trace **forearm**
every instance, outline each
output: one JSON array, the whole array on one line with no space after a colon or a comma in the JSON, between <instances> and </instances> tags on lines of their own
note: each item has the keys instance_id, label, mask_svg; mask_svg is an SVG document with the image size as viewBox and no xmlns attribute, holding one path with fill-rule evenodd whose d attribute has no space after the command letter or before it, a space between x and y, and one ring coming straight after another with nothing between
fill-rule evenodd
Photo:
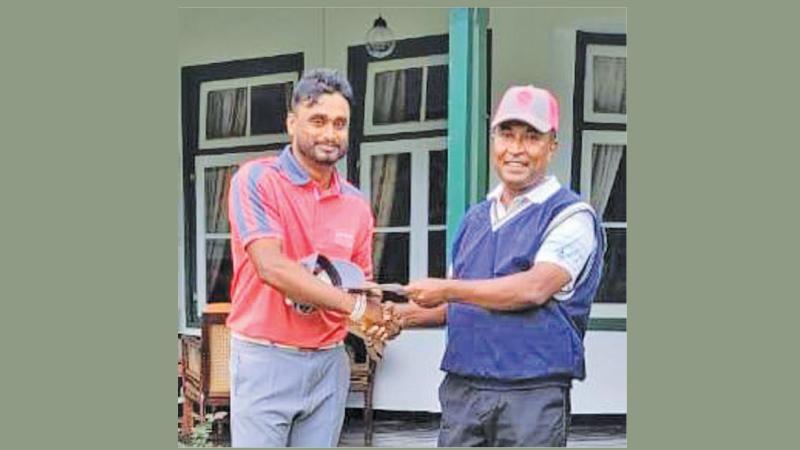
<instances>
[{"instance_id":1,"label":"forearm","mask_svg":"<svg viewBox=\"0 0 800 450\"><path fill-rule=\"evenodd\" d=\"M258 273L261 280L290 298L319 307L348 314L352 311L355 302L353 298L343 291L321 281L315 277L300 264L287 258L277 258L268 264L261 264Z\"/></svg>"},{"instance_id":2,"label":"forearm","mask_svg":"<svg viewBox=\"0 0 800 450\"><path fill-rule=\"evenodd\" d=\"M490 310L503 311L516 311L542 305L548 301L552 294L543 283L539 283L527 271L494 279L476 280L448 280L446 289L449 301L454 301L473 304Z\"/></svg>"},{"instance_id":3,"label":"forearm","mask_svg":"<svg viewBox=\"0 0 800 450\"><path fill-rule=\"evenodd\" d=\"M395 308L402 319L402 325L409 328L416 327L430 327L441 326L446 323L446 319L447 305L445 304L432 308L423 308L413 303L397 304Z\"/></svg>"}]
</instances>

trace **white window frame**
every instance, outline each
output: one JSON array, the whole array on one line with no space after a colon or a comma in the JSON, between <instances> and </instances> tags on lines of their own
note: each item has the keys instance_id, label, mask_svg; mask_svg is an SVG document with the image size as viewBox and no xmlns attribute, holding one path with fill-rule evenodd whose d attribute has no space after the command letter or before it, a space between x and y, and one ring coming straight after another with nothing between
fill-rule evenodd
<instances>
[{"instance_id":1,"label":"white window frame","mask_svg":"<svg viewBox=\"0 0 800 450\"><path fill-rule=\"evenodd\" d=\"M409 280L413 280L428 277L428 231L446 230L446 224L438 225L428 225L429 178L430 152L442 150L447 151L447 137L433 137L431 138L362 143L360 147L361 162L360 169L361 190L371 203L371 168L372 156L393 154L410 153L411 159L411 178L410 217L409 226L399 227L376 227L374 232L409 232Z\"/></svg>"},{"instance_id":2,"label":"white window frame","mask_svg":"<svg viewBox=\"0 0 800 450\"><path fill-rule=\"evenodd\" d=\"M447 129L447 119L441 119L425 121L426 107L428 66L448 65L449 59L447 53L427 56L372 62L368 63L367 68L366 90L364 102L364 125L363 129L364 135L372 135ZM375 80L375 74L382 72L406 69L410 68L422 68L422 78L420 110L420 121L381 125L374 125L373 120Z\"/></svg>"},{"instance_id":3,"label":"white window frame","mask_svg":"<svg viewBox=\"0 0 800 450\"><path fill-rule=\"evenodd\" d=\"M593 111L594 97L594 56L599 56L622 57L627 59L627 46L613 45L587 44L585 60L586 64L585 73L584 96L583 102L584 108L583 114L584 118L584 122L611 123L623 123L627 124L627 114L597 113Z\"/></svg>"},{"instance_id":4,"label":"white window frame","mask_svg":"<svg viewBox=\"0 0 800 450\"><path fill-rule=\"evenodd\" d=\"M621 131L607 131L587 130L582 133L581 166L581 198L588 203L591 197L591 179L593 158L593 153L592 148L594 144L625 145L627 150L627 132ZM604 303L593 303L591 311L591 317L598 318L627 318L627 303L622 304ZM627 221L625 222L600 222L603 228L623 229L627 230ZM603 217L598 217L601 221Z\"/></svg>"},{"instance_id":5,"label":"white window frame","mask_svg":"<svg viewBox=\"0 0 800 450\"><path fill-rule=\"evenodd\" d=\"M292 82L296 83L298 79L297 71L281 73L252 77L211 81L200 83L198 138L198 149L202 151L206 149L270 144L289 141L288 135L284 133L251 136L251 117L252 113L251 102L251 88L255 86ZM247 88L247 93L246 97L247 101L246 136L210 139L206 139L207 101L208 92L235 88Z\"/></svg>"},{"instance_id":6,"label":"white window frame","mask_svg":"<svg viewBox=\"0 0 800 450\"><path fill-rule=\"evenodd\" d=\"M195 289L196 295L194 299L197 303L198 320L202 316L202 312L207 303L206 280L206 240L210 238L225 238L230 239L230 233L206 233L205 186L205 169L209 168L239 165L251 159L279 154L279 150L234 153L215 155L206 155L195 157L195 214L196 232L195 251L196 255L195 266L196 282Z\"/></svg>"}]
</instances>

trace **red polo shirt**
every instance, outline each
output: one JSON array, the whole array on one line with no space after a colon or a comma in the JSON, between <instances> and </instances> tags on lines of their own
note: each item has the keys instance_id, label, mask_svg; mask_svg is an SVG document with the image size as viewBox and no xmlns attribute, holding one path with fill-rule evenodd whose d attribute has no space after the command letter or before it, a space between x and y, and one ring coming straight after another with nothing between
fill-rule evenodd
<instances>
[{"instance_id":1,"label":"red polo shirt","mask_svg":"<svg viewBox=\"0 0 800 450\"><path fill-rule=\"evenodd\" d=\"M244 336L292 346L316 348L338 343L347 335L346 315L318 308L312 313L302 313L286 303L283 293L264 283L259 277L245 250L250 243L261 238L274 238L282 240L283 253L290 258L298 261L314 253L321 253L329 257L348 260L362 267L367 278L371 278L372 237L374 224L370 207L363 194L334 172L330 188L322 193L286 146L279 157L270 157L253 160L242 165L232 178L229 199L229 219L231 226L231 244L233 260L233 277L231 285L231 312L226 322L233 332Z\"/></svg>"}]
</instances>

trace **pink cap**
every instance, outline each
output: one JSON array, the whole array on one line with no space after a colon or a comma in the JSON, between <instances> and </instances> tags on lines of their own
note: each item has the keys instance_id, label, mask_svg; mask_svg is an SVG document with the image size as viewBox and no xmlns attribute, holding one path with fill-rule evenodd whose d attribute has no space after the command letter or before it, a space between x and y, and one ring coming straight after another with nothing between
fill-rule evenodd
<instances>
[{"instance_id":1,"label":"pink cap","mask_svg":"<svg viewBox=\"0 0 800 450\"><path fill-rule=\"evenodd\" d=\"M545 89L537 88L531 85L525 86L511 86L504 94L498 106L491 124L492 129L503 122L514 120L520 121L530 125L540 132L558 131L559 117L559 108L558 103L554 95Z\"/></svg>"}]
</instances>

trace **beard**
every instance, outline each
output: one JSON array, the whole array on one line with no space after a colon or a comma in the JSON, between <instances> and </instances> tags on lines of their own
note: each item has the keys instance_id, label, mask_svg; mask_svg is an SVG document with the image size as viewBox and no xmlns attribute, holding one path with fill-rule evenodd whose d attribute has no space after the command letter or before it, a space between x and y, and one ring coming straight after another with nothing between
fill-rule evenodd
<instances>
[{"instance_id":1,"label":"beard","mask_svg":"<svg viewBox=\"0 0 800 450\"><path fill-rule=\"evenodd\" d=\"M298 137L297 142L297 150L306 158L314 163L326 166L333 166L347 153L347 142L338 144L318 142L311 138L304 138Z\"/></svg>"}]
</instances>

